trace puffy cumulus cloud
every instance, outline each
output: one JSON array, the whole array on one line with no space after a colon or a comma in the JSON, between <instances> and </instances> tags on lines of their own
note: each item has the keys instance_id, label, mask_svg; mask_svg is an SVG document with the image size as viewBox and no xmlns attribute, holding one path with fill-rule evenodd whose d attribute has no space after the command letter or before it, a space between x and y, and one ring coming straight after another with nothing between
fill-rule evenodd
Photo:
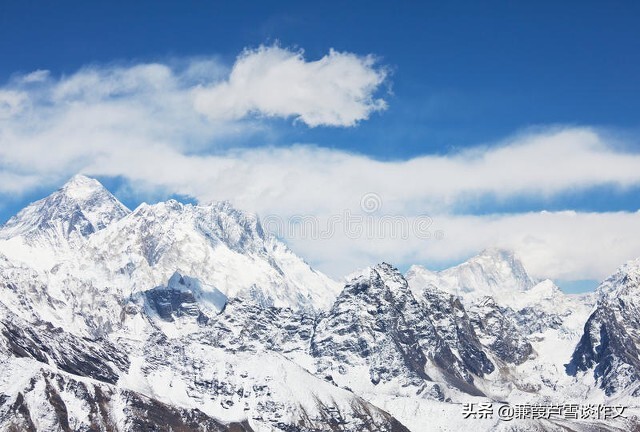
<instances>
[{"instance_id":1,"label":"puffy cumulus cloud","mask_svg":"<svg viewBox=\"0 0 640 432\"><path fill-rule=\"evenodd\" d=\"M198 110L214 119L238 119L254 113L270 117L292 117L311 126L353 126L359 121L369 118L370 113L386 109L385 100L373 96L387 77L387 69L376 66L373 56L363 56L333 51L316 61L306 61L302 51L293 51L276 46L264 47L253 50L246 50L237 60L227 80L210 86L202 86L194 90L195 103Z\"/></svg>"},{"instance_id":2,"label":"puffy cumulus cloud","mask_svg":"<svg viewBox=\"0 0 640 432\"><path fill-rule=\"evenodd\" d=\"M305 62L300 52L277 47L263 47L245 51L233 65L227 65L214 57L176 59L163 63L147 63L87 66L70 75L55 78L45 69L14 77L0 89L0 170L12 173L15 180L0 184L0 191L15 191L30 184L16 180L25 176L39 176L43 182L57 182L64 175L101 161L109 162L119 159L118 154L125 154L139 161L155 160L160 155L169 157L164 162L171 164L174 157L179 161L186 154L221 151L225 147L269 129L264 116L297 117L309 124L351 125L384 106L384 101L373 98L373 94L386 77L383 69L375 67L371 57L360 57L352 54L332 52L317 62ZM287 81L288 92L277 86L281 79ZM101 170L112 171L107 164ZM219 91L224 97L215 96Z\"/></svg>"},{"instance_id":3,"label":"puffy cumulus cloud","mask_svg":"<svg viewBox=\"0 0 640 432\"><path fill-rule=\"evenodd\" d=\"M42 183L56 182L69 173L80 169L100 156L123 150L136 152L141 155L157 147L169 148L182 151L209 144L225 134L232 133L233 124L217 124L207 120L194 111L190 93L190 82L182 73L161 64L146 64L129 67L118 66L85 68L72 75L55 80L50 79L35 86L16 79L0 92L0 168L5 174L12 173L15 180L0 183L0 191L16 191L20 184L28 184L17 180L25 176L38 177Z\"/></svg>"}]
</instances>

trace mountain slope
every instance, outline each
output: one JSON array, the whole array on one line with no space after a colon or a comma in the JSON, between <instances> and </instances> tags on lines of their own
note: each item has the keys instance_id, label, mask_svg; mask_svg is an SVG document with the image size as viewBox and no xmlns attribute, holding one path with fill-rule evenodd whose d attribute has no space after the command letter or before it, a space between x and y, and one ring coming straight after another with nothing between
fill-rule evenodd
<instances>
[{"instance_id":1,"label":"mountain slope","mask_svg":"<svg viewBox=\"0 0 640 432\"><path fill-rule=\"evenodd\" d=\"M627 390L635 397L640 396L640 259L626 263L596 289L599 296L595 309L584 326L584 332L567 366L567 372L572 375L585 374L592 375L596 385L609 396Z\"/></svg>"},{"instance_id":2,"label":"mountain slope","mask_svg":"<svg viewBox=\"0 0 640 432\"><path fill-rule=\"evenodd\" d=\"M312 355L321 359L319 369L321 373L330 373L337 380L352 388L357 385L396 385L400 387L415 387L420 392L426 391L434 398L445 399L443 387L433 383L440 381L474 395L482 394L474 385L474 373L481 376L492 371L492 366L485 357L484 364L471 366L453 353L462 351L461 347L451 345L444 340L423 307L417 302L410 290L407 283L398 270L387 264L381 264L367 271L347 284L331 309L319 320L311 344ZM367 373L366 377L360 373L364 369ZM481 357L483 352L478 348Z\"/></svg>"},{"instance_id":3,"label":"mountain slope","mask_svg":"<svg viewBox=\"0 0 640 432\"><path fill-rule=\"evenodd\" d=\"M20 237L27 245L40 245L56 248L65 246L69 243L77 246L81 240L119 220L131 212L96 180L78 174L70 180L61 188L46 198L29 205L8 221L0 229L0 239L5 240Z\"/></svg>"},{"instance_id":4,"label":"mountain slope","mask_svg":"<svg viewBox=\"0 0 640 432\"><path fill-rule=\"evenodd\" d=\"M112 275L123 284L123 289L145 289L163 284L176 271L192 276L219 290L229 297L244 296L266 306L286 306L296 308L321 308L329 306L339 291L338 284L315 270L294 254L282 243L265 232L256 217L237 210L225 202L206 206L186 205L172 200L154 205L143 204L126 217L106 229L92 235L82 253L93 262L103 263L101 271Z\"/></svg>"},{"instance_id":5,"label":"mountain slope","mask_svg":"<svg viewBox=\"0 0 640 432\"><path fill-rule=\"evenodd\" d=\"M610 423L535 419L507 422L494 418L470 421L461 416L462 403L550 403L619 401L637 405L637 381L638 265L628 267L601 286L598 307L582 331L589 312L589 300L565 295L550 281L535 281L512 253L491 249L454 268L436 273L414 266L405 278L392 266L384 263L362 271L341 287L311 267L263 230L258 218L224 203L185 205L173 200L128 210L95 181L78 176L50 196L28 207L0 229L0 429L19 430L131 430L310 431L537 430L631 430L634 418ZM567 374L564 367L579 342Z\"/></svg>"},{"instance_id":6,"label":"mountain slope","mask_svg":"<svg viewBox=\"0 0 640 432\"><path fill-rule=\"evenodd\" d=\"M477 381L477 386L486 394L499 399L530 401L533 395L555 401L560 390L571 393L578 388L565 373L565 366L582 334L582 327L590 312L589 298L565 295L551 280L537 281L528 274L525 268L515 255L506 251L491 249L459 265L440 272L431 272L419 266L413 266L407 273L407 279L417 299L439 298L434 293L448 292L463 305L467 319L463 320L472 330L478 341L474 345L481 347L496 371ZM463 317L462 312L445 317ZM468 358L478 358L467 353Z\"/></svg>"}]
</instances>

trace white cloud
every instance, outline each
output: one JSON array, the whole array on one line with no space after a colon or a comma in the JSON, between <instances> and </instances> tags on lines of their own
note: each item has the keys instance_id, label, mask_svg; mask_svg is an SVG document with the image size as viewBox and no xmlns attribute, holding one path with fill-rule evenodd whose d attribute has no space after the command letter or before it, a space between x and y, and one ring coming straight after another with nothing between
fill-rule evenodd
<instances>
[{"instance_id":1,"label":"white cloud","mask_svg":"<svg viewBox=\"0 0 640 432\"><path fill-rule=\"evenodd\" d=\"M180 76L176 76L168 66L161 64L141 64L125 68L117 67L105 69L91 68L84 69L69 77L61 80L52 89L52 101L56 103L66 103L75 101L86 102L104 101L110 98L135 97L151 97L155 94L166 94L175 90L181 85L186 85L182 81Z\"/></svg>"},{"instance_id":2,"label":"white cloud","mask_svg":"<svg viewBox=\"0 0 640 432\"><path fill-rule=\"evenodd\" d=\"M403 214L436 213L454 210L467 202L477 202L488 197L498 200L527 197L542 198L577 190L606 185L616 188L626 188L640 185L640 154L615 150L597 131L584 128L567 128L519 136L500 145L442 156L425 156L402 161L379 161L360 155L303 145L281 148L257 148L227 151L215 156L196 156L182 154L169 147L146 149L131 149L105 154L89 168L99 174L130 176L138 180L152 179L160 165L168 168L153 182L205 200L230 199L241 206L263 212L297 213L312 214L358 208L361 195L375 191L384 201L383 211ZM137 164L139 160L153 161L148 172Z\"/></svg>"},{"instance_id":3,"label":"white cloud","mask_svg":"<svg viewBox=\"0 0 640 432\"><path fill-rule=\"evenodd\" d=\"M214 119L240 119L253 112L270 117L294 117L310 126L353 126L359 121L368 119L371 113L386 108L385 100L374 98L374 93L387 77L385 68L376 68L374 58L370 56L363 57L348 53L342 53L332 50L318 61L305 61L302 50L295 52L275 46L245 51L238 59L226 81L194 90L196 109Z\"/></svg>"},{"instance_id":4,"label":"white cloud","mask_svg":"<svg viewBox=\"0 0 640 432\"><path fill-rule=\"evenodd\" d=\"M88 67L63 78L48 77L36 86L14 80L0 89L0 193L17 194L44 184L58 184L77 172L100 176L123 176L138 193L161 190L193 196L203 201L229 199L240 208L285 218L298 214L327 218L345 211L360 212L360 198L370 191L382 197L381 214L415 216L426 212L434 218L434 229L444 230L445 240L396 239L352 240L338 233L328 241L292 238L292 247L333 276L382 259L399 264L456 261L491 245L516 248L537 275L561 278L601 277L625 260L640 255L640 238L631 234L638 225L638 213L569 214L537 213L506 216L475 216L455 215L466 203L519 198L543 198L601 186L624 188L640 186L640 154L619 150L620 146L600 130L578 127L556 128L518 135L493 145L445 155L429 155L402 161L380 161L361 155L303 145L275 148L230 148L226 143L268 130L268 124L249 115L294 117L310 125L352 125L384 105L371 95L384 79L384 72L376 68L370 58L334 52L315 62L305 61L301 53L274 47L245 52L231 68L214 59L184 60L180 62ZM288 73L287 82L295 91L275 85ZM318 98L309 96L318 89Z\"/></svg>"},{"instance_id":5,"label":"white cloud","mask_svg":"<svg viewBox=\"0 0 640 432\"><path fill-rule=\"evenodd\" d=\"M140 164L141 156L137 151L112 153L87 166L87 172L103 175L125 175L139 188L158 187L193 196L203 201L229 199L239 207L259 212L263 216L277 215L284 219L300 215L314 215L322 220L349 212L362 215L360 200L368 191L380 195L382 205L377 215L405 215L410 218L425 213L433 218L432 232L441 230L445 235L443 240L414 238L352 238L339 229L327 240L295 236L288 239L294 250L329 274L339 276L359 267L384 260L400 265L415 263L434 265L459 261L491 245L515 249L536 276L565 279L603 278L622 262L640 255L640 239L632 235L640 224L640 213L532 213L509 215L470 216L452 214L458 203L482 198L487 195L506 200L516 197L543 197L596 186L608 185L621 188L640 185L638 154L614 152L597 132L586 129L566 129L516 139L497 147L457 155L423 157L401 162L382 162L349 153L304 146L290 148L235 150L216 156L185 156L167 148L146 153L147 164Z\"/></svg>"},{"instance_id":6,"label":"white cloud","mask_svg":"<svg viewBox=\"0 0 640 432\"><path fill-rule=\"evenodd\" d=\"M37 70L21 76L20 75L19 80L22 83L37 83L45 81L49 78L50 72L49 70Z\"/></svg>"},{"instance_id":7,"label":"white cloud","mask_svg":"<svg viewBox=\"0 0 640 432\"><path fill-rule=\"evenodd\" d=\"M600 281L626 261L640 256L640 242L635 234L640 224L640 212L583 213L569 212L534 212L522 214L473 216L469 215L431 214L432 224L427 230L433 235L429 238L411 235L406 238L389 236L383 238L376 236L369 238L365 235L355 239L344 234L339 226L334 235L327 239L308 238L293 235L289 240L290 246L320 269L336 276L347 274L355 269L374 264L383 260L399 266L406 266L417 263L433 269L458 263L490 246L502 247L516 251L529 271L537 277L567 280L596 279ZM368 232L369 226L381 222L372 220L365 224L364 234ZM442 233L443 238L436 238L438 233ZM324 222L319 225L325 227Z\"/></svg>"},{"instance_id":8,"label":"white cloud","mask_svg":"<svg viewBox=\"0 0 640 432\"><path fill-rule=\"evenodd\" d=\"M99 160L107 161L117 159L121 152L140 162L157 159L158 155L168 156L166 163L172 164L172 158L180 159L186 153L219 151L231 142L265 130L266 126L259 118L266 116L296 117L310 124L349 125L366 118L372 110L383 107L384 102L373 98L372 94L386 77L382 69L374 67L372 58L345 53L332 52L316 62L304 62L301 53L277 47L262 47L256 50L244 52L230 69L215 58L175 59L167 63L147 63L127 65L88 66L68 76L54 78L44 71L37 71L13 80L0 89L0 168L19 174L36 174L46 181L54 181ZM264 80L263 71L270 80L289 75L296 78L299 92L317 88L324 92L295 101L280 88L277 92L282 98L267 98L267 92L276 90L274 83ZM230 109L229 101L243 101L250 106L231 120L225 114L218 118L212 112L224 112ZM212 101L209 92L226 87L224 100ZM198 110L200 96L205 99L208 117ZM0 191L15 191L14 184L0 184ZM238 77L243 71L250 74L240 81ZM296 107L293 111L283 110L285 106ZM257 92L251 100L248 90ZM30 85L41 80L40 86ZM108 165L102 170L112 170Z\"/></svg>"},{"instance_id":9,"label":"white cloud","mask_svg":"<svg viewBox=\"0 0 640 432\"><path fill-rule=\"evenodd\" d=\"M17 115L23 111L28 101L28 96L25 92L10 90L4 90L0 89L0 120L11 118Z\"/></svg>"},{"instance_id":10,"label":"white cloud","mask_svg":"<svg viewBox=\"0 0 640 432\"><path fill-rule=\"evenodd\" d=\"M4 171L0 171L0 185L2 185L0 190L5 193L14 193L18 194L26 190L36 188L42 184L40 176L36 175L23 174Z\"/></svg>"}]
</instances>

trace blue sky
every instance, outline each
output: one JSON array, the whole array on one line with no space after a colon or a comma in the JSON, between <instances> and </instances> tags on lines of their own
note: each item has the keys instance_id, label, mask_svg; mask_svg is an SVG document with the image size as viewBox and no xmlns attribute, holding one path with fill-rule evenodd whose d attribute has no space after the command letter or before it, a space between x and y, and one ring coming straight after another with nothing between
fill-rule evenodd
<instances>
[{"instance_id":1,"label":"blue sky","mask_svg":"<svg viewBox=\"0 0 640 432\"><path fill-rule=\"evenodd\" d=\"M192 148L179 147L183 154L218 155L230 152L279 148L286 152L297 145L364 157L371 163L401 163L425 156L446 157L462 153L519 144L523 137L554 134L556 130L594 131L596 145L630 157L622 163L633 163L640 148L640 97L640 28L636 25L640 10L638 2L395 2L354 1L350 2L164 2L1 1L0 5L0 81L7 91L21 90L33 95L38 90L16 82L36 70L49 70L43 85L55 85L89 67L109 76L111 68L126 68L141 64L157 63L177 68L203 58L215 63L208 71L223 81L244 49L279 46L294 53L303 48L307 63L325 57L330 49L359 56L364 69L385 74L370 93L371 97L385 102L385 109L374 109L358 118L357 125L310 125L304 121L292 121L298 113L251 118L250 114L221 126L226 132ZM411 196L393 209L397 213L425 212L453 216L495 217L544 211L557 212L568 210L604 216L612 212L634 213L639 209L640 184L621 175L587 180L573 176L560 186L537 190L529 186L505 195L497 188L477 195L469 185L454 198L432 200ZM110 185L130 207L139 202L182 194L202 199L244 197L247 193L231 188L208 194L184 185L186 180L169 184L135 176L123 170L96 168L102 149L79 161L67 157L58 168L30 169L28 163L13 173L39 179L3 193L0 219L5 220L26 203L54 189L64 177L78 170L96 175ZM411 256L437 267L463 258L492 238L488 235L448 253L401 255L399 264L407 264ZM290 214L292 205L278 207L238 198L238 204L265 213ZM590 264L568 252L563 257L580 261L574 270L551 272L553 278L578 280L579 268L589 268ZM640 256L640 244L619 247L612 261ZM304 211L336 211L328 205L300 204ZM544 172L549 166L543 157L526 169ZM324 271L333 266L325 260L331 249L315 258ZM9 171L19 162L0 159L0 168ZM615 239L619 233L600 232L601 239ZM395 203L395 189L385 195L386 203ZM375 66L366 66L365 55L375 56ZM379 259L386 249L367 255L367 259ZM313 256L313 244L298 246ZM587 156L594 172L603 168ZM603 219L594 230L603 230L609 224ZM362 191L370 191L375 182L362 185ZM41 111L50 102L38 102ZM598 278L604 271L583 278ZM185 136L185 142L202 138ZM516 240L499 240L509 246ZM313 203L325 202L320 196Z\"/></svg>"},{"instance_id":2,"label":"blue sky","mask_svg":"<svg viewBox=\"0 0 640 432\"><path fill-rule=\"evenodd\" d=\"M381 2L369 1L337 2L220 2L202 1L189 3L158 1L120 2L64 1L46 4L33 1L4 1L0 6L0 78L5 80L14 73L46 68L55 73L71 73L87 63L137 59L154 60L174 56L218 55L230 62L243 49L277 40L284 46L301 46L311 58L321 57L331 48L363 54L373 53L393 68L392 91L387 112L352 130L288 128L282 142L303 140L363 152L382 158L398 158L495 141L525 127L550 124L582 124L637 129L640 99L631 95L640 94L640 30L636 20L640 10L638 2L504 2Z\"/></svg>"}]
</instances>

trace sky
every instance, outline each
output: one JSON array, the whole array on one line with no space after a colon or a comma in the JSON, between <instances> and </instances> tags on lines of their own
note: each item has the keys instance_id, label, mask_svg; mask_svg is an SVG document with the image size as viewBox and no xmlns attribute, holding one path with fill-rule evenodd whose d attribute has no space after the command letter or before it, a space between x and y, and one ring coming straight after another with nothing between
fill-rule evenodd
<instances>
[{"instance_id":1,"label":"sky","mask_svg":"<svg viewBox=\"0 0 640 432\"><path fill-rule=\"evenodd\" d=\"M550 277L571 292L590 288L625 261L640 256L640 239L633 238L640 224L640 79L640 30L635 19L640 11L638 2L374 2L260 2L74 1L44 2L4 0L0 4L0 220L6 220L26 204L53 191L78 171L98 178L130 207L171 197L201 203L224 199L273 223L290 247L319 269L337 277L385 259L404 269L415 263L438 269L461 261L489 246L513 248L536 277ZM329 237L290 230L294 218L314 218L315 227L332 227ZM352 215L371 235L355 235L344 228ZM389 218L410 234L387 233Z\"/></svg>"}]
</instances>

